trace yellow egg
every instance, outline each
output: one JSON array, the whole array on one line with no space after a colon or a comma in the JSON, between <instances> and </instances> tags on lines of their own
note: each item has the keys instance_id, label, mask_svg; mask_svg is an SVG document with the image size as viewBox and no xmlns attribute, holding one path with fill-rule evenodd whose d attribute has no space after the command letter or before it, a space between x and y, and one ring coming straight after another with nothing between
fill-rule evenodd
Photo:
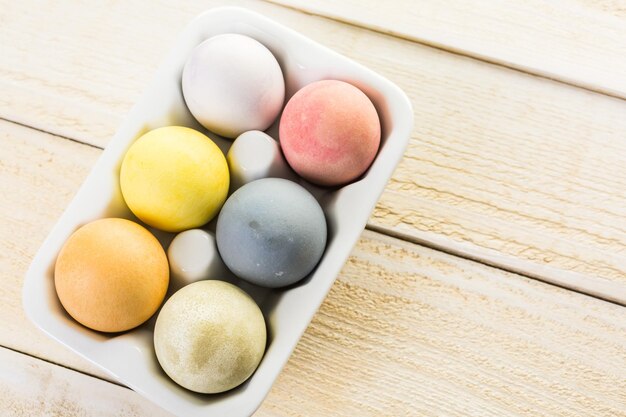
<instances>
[{"instance_id":1,"label":"yellow egg","mask_svg":"<svg viewBox=\"0 0 626 417\"><path fill-rule=\"evenodd\" d=\"M241 289L229 283L215 280L206 280L189 284L178 291L165 303L158 316L154 331L154 342L157 359L164 370L176 383L190 390L201 393L217 393L229 390L243 383L255 370L263 357L267 337L265 321L261 311L252 298Z\"/></svg>"},{"instance_id":2,"label":"yellow egg","mask_svg":"<svg viewBox=\"0 0 626 417\"><path fill-rule=\"evenodd\" d=\"M56 291L65 310L78 322L92 329L105 332L115 332L124 331L136 327L150 318L160 306L165 296L169 281L169 269L166 254L157 239L147 230L138 224L128 220L115 218L107 218L88 223L73 233L63 247L56 261L54 278Z\"/></svg>"},{"instance_id":3,"label":"yellow egg","mask_svg":"<svg viewBox=\"0 0 626 417\"><path fill-rule=\"evenodd\" d=\"M126 154L121 167L120 182L122 193L127 204L133 213L146 224L165 231L176 232L201 226L211 220L218 212L225 200L229 189L229 174L226 160L222 152L212 140L198 131L186 127L170 126L153 130L140 137L131 147Z\"/></svg>"}]
</instances>

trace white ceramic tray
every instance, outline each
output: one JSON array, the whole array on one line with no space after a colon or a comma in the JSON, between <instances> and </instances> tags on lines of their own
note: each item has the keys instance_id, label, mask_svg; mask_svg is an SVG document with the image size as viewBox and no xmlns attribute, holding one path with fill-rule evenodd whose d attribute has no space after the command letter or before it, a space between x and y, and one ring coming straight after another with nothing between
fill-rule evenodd
<instances>
[{"instance_id":1,"label":"white ceramic tray","mask_svg":"<svg viewBox=\"0 0 626 417\"><path fill-rule=\"evenodd\" d=\"M98 366L118 380L178 416L249 416L260 405L334 281L360 235L375 204L401 157L410 137L413 121L411 105L405 94L391 82L370 70L259 14L244 9L228 7L209 10L193 20L182 33L141 99L135 106L100 158L90 174L39 250L27 273L23 290L23 303L27 316L47 334ZM354 84L368 95L378 110L382 126L382 144L377 158L366 174L358 181L339 189L323 189L304 184L319 200L326 214L329 228L329 240L324 256L314 272L299 284L284 290L270 290L235 282L253 296L263 311L268 327L268 344L264 358L253 376L240 387L219 395L199 395L183 389L170 380L160 368L154 354L152 334L154 319L132 331L111 335L90 331L72 320L63 309L54 291L53 274L55 260L63 244L72 232L82 225L97 218L110 217L134 218L122 199L118 183L120 164L127 149L136 138L148 130L167 125L184 125L204 131L192 118L183 101L180 84L182 68L192 49L207 38L222 33L240 33L253 37L269 48L278 59L286 79L286 100L305 84L322 79L340 79ZM230 143L219 138L215 141L226 151ZM165 246L172 236L157 233ZM268 132L277 139L276 123Z\"/></svg>"}]
</instances>

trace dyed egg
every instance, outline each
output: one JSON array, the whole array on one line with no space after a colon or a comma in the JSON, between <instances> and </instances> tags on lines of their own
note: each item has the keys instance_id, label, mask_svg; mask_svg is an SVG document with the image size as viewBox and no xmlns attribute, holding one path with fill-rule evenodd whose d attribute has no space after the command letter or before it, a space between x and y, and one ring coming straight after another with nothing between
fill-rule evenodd
<instances>
[{"instance_id":1,"label":"dyed egg","mask_svg":"<svg viewBox=\"0 0 626 417\"><path fill-rule=\"evenodd\" d=\"M193 283L176 292L165 304L158 315L154 331L154 344L157 358L164 371L178 384L190 390L201 393L217 393L229 390L239 385L249 378L260 362L264 353L266 342L266 328L264 318L259 308L250 296L236 286L225 282L212 280Z\"/></svg>"},{"instance_id":2,"label":"dyed egg","mask_svg":"<svg viewBox=\"0 0 626 417\"><path fill-rule=\"evenodd\" d=\"M237 34L223 34L211 38L203 42L195 48L185 65L182 77L182 88L185 101L192 115L206 128L220 135L230 138L235 138L245 131L254 130L265 130L274 122L282 108L285 88L282 71L276 59L264 45L249 37Z\"/></svg>"},{"instance_id":3,"label":"dyed egg","mask_svg":"<svg viewBox=\"0 0 626 417\"><path fill-rule=\"evenodd\" d=\"M219 252L225 264L237 276L255 284L266 287L281 287L295 283L311 272L323 254L327 236L326 221L321 207L312 195L300 185L284 179L266 178L246 184L229 197L218 217L216 238Z\"/></svg>"},{"instance_id":4,"label":"dyed egg","mask_svg":"<svg viewBox=\"0 0 626 417\"><path fill-rule=\"evenodd\" d=\"M206 279L214 279L221 278L228 274L228 270L222 261L218 252L214 235L201 229L192 229L180 233L173 239L168 248L167 254L170 267L171 279L170 288L177 290L193 282Z\"/></svg>"},{"instance_id":5,"label":"dyed egg","mask_svg":"<svg viewBox=\"0 0 626 417\"><path fill-rule=\"evenodd\" d=\"M169 279L169 270L166 255L158 240L145 228L131 221L117 218L107 218L88 223L73 233L64 245L56 261L54 277L56 292L65 310L77 321L87 327L101 332L118 332L132 329L149 319L161 305L167 291Z\"/></svg>"},{"instance_id":6,"label":"dyed egg","mask_svg":"<svg viewBox=\"0 0 626 417\"><path fill-rule=\"evenodd\" d=\"M174 232L198 227L210 221L217 213L227 197L229 186L229 177L228 166L224 155L213 141L198 131L185 127L171 126L152 130L140 137L130 148L126 154L122 163L120 177L120 184L123 197L131 211L146 224L165 231Z\"/></svg>"},{"instance_id":7,"label":"dyed egg","mask_svg":"<svg viewBox=\"0 0 626 417\"><path fill-rule=\"evenodd\" d=\"M296 180L296 177L285 161L278 143L270 136L260 131L249 131L242 134L234 141L227 154L227 161L229 166L231 183L230 191L233 191L248 183L258 179L273 177Z\"/></svg>"},{"instance_id":8,"label":"dyed egg","mask_svg":"<svg viewBox=\"0 0 626 417\"><path fill-rule=\"evenodd\" d=\"M356 179L366 171L374 159L379 148L381 132L380 122L374 105L362 91L348 83L334 80L325 80L312 83L299 90L289 101L285 107L279 125L280 144L286 159L293 170L308 181L323 186L333 186L345 184Z\"/></svg>"}]
</instances>

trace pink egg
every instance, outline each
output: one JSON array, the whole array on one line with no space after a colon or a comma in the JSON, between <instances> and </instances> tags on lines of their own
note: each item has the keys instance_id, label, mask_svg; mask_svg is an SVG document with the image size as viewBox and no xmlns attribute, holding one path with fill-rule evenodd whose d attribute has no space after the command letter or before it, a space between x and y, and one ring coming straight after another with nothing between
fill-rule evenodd
<instances>
[{"instance_id":1,"label":"pink egg","mask_svg":"<svg viewBox=\"0 0 626 417\"><path fill-rule=\"evenodd\" d=\"M329 186L341 185L353 181L366 171L374 159L379 148L381 131L379 118L374 105L364 93L353 85L338 80L325 80L312 83L299 90L288 102L281 117L279 129L280 143L285 157L290 166L303 178L318 185Z\"/></svg>"}]
</instances>

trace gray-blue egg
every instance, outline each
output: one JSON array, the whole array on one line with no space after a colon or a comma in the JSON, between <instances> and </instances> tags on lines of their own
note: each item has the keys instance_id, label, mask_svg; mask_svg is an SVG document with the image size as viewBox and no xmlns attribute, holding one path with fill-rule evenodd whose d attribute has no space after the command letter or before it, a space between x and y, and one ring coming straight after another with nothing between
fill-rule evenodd
<instances>
[{"instance_id":1,"label":"gray-blue egg","mask_svg":"<svg viewBox=\"0 0 626 417\"><path fill-rule=\"evenodd\" d=\"M228 198L219 215L216 234L218 250L226 266L238 277L260 286L276 288L293 284L308 275L320 260L325 248L327 236L327 227L323 211L313 196L303 187L288 180L276 178L266 178L251 182L240 188Z\"/></svg>"}]
</instances>

